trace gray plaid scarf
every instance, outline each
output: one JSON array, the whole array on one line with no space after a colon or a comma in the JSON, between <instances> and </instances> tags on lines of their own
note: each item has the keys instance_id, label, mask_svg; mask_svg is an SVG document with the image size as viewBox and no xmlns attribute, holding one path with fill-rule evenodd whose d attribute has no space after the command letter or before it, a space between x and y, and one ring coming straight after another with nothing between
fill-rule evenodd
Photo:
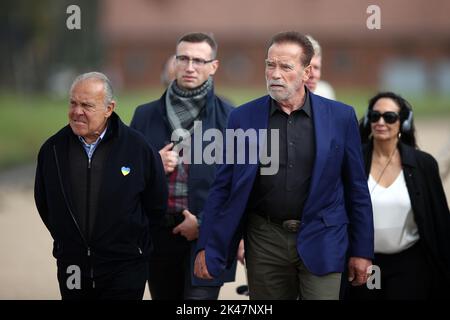
<instances>
[{"instance_id":1,"label":"gray plaid scarf","mask_svg":"<svg viewBox=\"0 0 450 320\"><path fill-rule=\"evenodd\" d=\"M193 127L194 122L199 116L206 104L206 97L208 92L212 87L212 79L210 76L207 81L197 88L192 90L186 90L179 87L174 80L167 90L166 99L166 110L169 122L173 131L174 130L181 128L188 130L192 134L194 128Z\"/></svg>"},{"instance_id":2,"label":"gray plaid scarf","mask_svg":"<svg viewBox=\"0 0 450 320\"><path fill-rule=\"evenodd\" d=\"M212 79L210 76L207 81L198 88L191 90L185 90L180 88L174 80L168 89L166 96L166 109L168 120L173 131L181 128L189 131L189 135L192 135L194 128L194 121L198 119L206 104L206 97L208 92L212 87ZM168 214L179 213L188 208L188 177L189 166L179 161L175 169L167 178L169 189ZM173 149L177 152L177 146ZM178 136L184 139L185 137Z\"/></svg>"}]
</instances>

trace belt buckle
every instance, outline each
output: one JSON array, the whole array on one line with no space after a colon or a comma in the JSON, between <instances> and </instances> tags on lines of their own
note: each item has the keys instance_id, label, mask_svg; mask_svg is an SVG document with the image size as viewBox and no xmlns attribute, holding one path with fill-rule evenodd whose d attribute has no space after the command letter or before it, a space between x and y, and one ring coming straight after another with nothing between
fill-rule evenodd
<instances>
[{"instance_id":1,"label":"belt buckle","mask_svg":"<svg viewBox=\"0 0 450 320\"><path fill-rule=\"evenodd\" d=\"M284 222L283 220L282 226L284 229L290 232L294 233L298 232L299 228L300 228L301 222L300 220L285 220Z\"/></svg>"}]
</instances>

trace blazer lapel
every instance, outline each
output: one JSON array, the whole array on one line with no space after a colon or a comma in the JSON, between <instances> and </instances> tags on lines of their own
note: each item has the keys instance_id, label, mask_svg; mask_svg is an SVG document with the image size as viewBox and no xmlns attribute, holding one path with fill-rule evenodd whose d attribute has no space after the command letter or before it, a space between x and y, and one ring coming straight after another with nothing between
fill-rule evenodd
<instances>
[{"instance_id":1,"label":"blazer lapel","mask_svg":"<svg viewBox=\"0 0 450 320\"><path fill-rule=\"evenodd\" d=\"M246 138L245 145L245 149L239 150L238 146L235 146L238 150L235 150L235 155L239 152L245 152L245 163L241 165L236 165L236 170L239 171L239 175L249 183L249 185L252 185L257 174L260 161L260 153L266 143L266 135L260 134L260 130L264 129L268 130L268 124L270 105L270 96L265 96L254 102L254 107L252 110L248 110L247 114L240 120L240 128L235 128L233 129L252 130L256 130L257 141L250 141ZM254 151L256 146L257 158L255 163L250 163L250 153Z\"/></svg>"},{"instance_id":2,"label":"blazer lapel","mask_svg":"<svg viewBox=\"0 0 450 320\"><path fill-rule=\"evenodd\" d=\"M306 212L314 203L313 199L317 198L315 193L319 192L318 187L321 180L320 179L325 166L330 146L331 137L330 135L331 117L329 109L329 106L323 104L314 94L310 94L314 125L315 139L316 150L315 155L315 163L313 169L309 195L305 203L304 212Z\"/></svg>"},{"instance_id":3,"label":"blazer lapel","mask_svg":"<svg viewBox=\"0 0 450 320\"><path fill-rule=\"evenodd\" d=\"M257 146L258 162L260 158L262 150L264 150L267 142L265 138L270 137L270 132L267 131L267 135L260 135L260 131L264 129L264 130L268 130L269 115L271 99L270 96L265 96L262 101L261 105L257 107L259 110L252 115L250 128L254 128L256 130L258 143Z\"/></svg>"}]
</instances>

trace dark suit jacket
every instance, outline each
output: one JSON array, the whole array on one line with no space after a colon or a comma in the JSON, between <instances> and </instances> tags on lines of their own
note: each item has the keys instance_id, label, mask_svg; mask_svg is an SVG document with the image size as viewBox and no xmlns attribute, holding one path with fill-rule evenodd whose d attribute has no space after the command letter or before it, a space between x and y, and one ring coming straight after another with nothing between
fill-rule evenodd
<instances>
[{"instance_id":1,"label":"dark suit jacket","mask_svg":"<svg viewBox=\"0 0 450 320\"><path fill-rule=\"evenodd\" d=\"M147 141L158 150L162 148L171 141L171 137L172 131L167 118L165 100L166 92L160 99L137 107L130 126L144 134ZM188 185L188 201L189 211L196 215L198 219L202 220L202 213L205 201L216 174L216 166L204 163L196 164L192 162L189 166ZM233 107L222 100L215 95L212 89L207 96L206 108L200 117L203 132L213 128L224 131L230 113ZM199 279L193 276L193 285L221 285L225 281L234 281L235 271L235 265L221 278L210 281ZM193 241L191 246L192 254L192 266L195 256L196 241ZM201 150L202 150L212 142L202 142ZM195 144L197 140L194 136L191 141Z\"/></svg>"},{"instance_id":2,"label":"dark suit jacket","mask_svg":"<svg viewBox=\"0 0 450 320\"><path fill-rule=\"evenodd\" d=\"M411 203L415 221L418 227L421 242L424 247L434 278L434 295L439 296L446 295L450 297L450 293L446 293L450 284L450 216L449 209L439 173L437 161L430 155L407 145L400 143L399 146L404 176ZM370 172L373 148L371 143L363 146L366 174L367 178Z\"/></svg>"},{"instance_id":3,"label":"dark suit jacket","mask_svg":"<svg viewBox=\"0 0 450 320\"><path fill-rule=\"evenodd\" d=\"M350 256L364 257L371 259L373 255L373 221L371 203L364 170L357 120L353 108L338 102L326 99L310 93L310 99L312 107L316 143L315 164L313 170L310 191L304 207L297 243L298 253L309 271L317 275L344 271L346 252L350 248ZM242 234L245 211L258 169L258 165L247 162L243 164L225 164L221 165L204 209L204 220L201 227L197 250L205 249L207 266L211 276L219 276L232 259ZM227 128L236 129L267 129L270 109L270 96L263 96L232 111ZM248 153L251 147L247 140L234 147L234 154L238 151ZM263 141L258 141L259 148Z\"/></svg>"}]
</instances>

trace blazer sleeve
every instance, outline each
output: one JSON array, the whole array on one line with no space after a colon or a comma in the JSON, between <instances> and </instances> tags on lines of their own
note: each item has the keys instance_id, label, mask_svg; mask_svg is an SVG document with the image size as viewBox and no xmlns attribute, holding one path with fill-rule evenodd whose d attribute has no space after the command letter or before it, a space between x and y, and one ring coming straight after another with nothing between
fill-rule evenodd
<instances>
[{"instance_id":1,"label":"blazer sleeve","mask_svg":"<svg viewBox=\"0 0 450 320\"><path fill-rule=\"evenodd\" d=\"M199 238L197 242L197 252L201 250L205 249L207 241L211 232L215 225L215 220L220 209L227 200L230 194L233 171L234 164L227 164L226 158L227 148L227 139L225 142L222 164L218 164L217 167L216 176L201 214L201 220ZM234 120L233 113L231 113L228 122L227 128L234 128Z\"/></svg>"},{"instance_id":2,"label":"blazer sleeve","mask_svg":"<svg viewBox=\"0 0 450 320\"><path fill-rule=\"evenodd\" d=\"M350 242L349 253L350 257L360 257L369 259L373 259L374 251L374 232L372 206L365 173L358 124L355 112L351 108L351 115L348 122L346 136L346 144L344 152L343 173L343 179L346 203L346 208L349 218L350 223L349 228L349 236Z\"/></svg>"}]
</instances>

